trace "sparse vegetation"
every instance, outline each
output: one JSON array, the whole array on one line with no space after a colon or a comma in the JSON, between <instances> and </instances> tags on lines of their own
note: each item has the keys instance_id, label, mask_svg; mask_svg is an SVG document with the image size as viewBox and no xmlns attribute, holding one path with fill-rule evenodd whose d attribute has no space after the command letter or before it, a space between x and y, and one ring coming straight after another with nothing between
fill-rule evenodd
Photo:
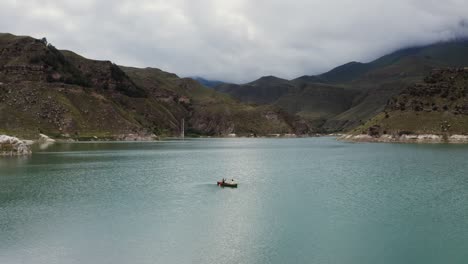
<instances>
[{"instance_id":1,"label":"sparse vegetation","mask_svg":"<svg viewBox=\"0 0 468 264\"><path fill-rule=\"evenodd\" d=\"M47 43L47 41L44 37L40 42L47 46L47 48L44 53L40 54L34 55L30 58L29 63L34 64L44 65L48 73L46 79L49 82L62 82L68 84L73 84L82 86L87 87L91 86L90 80L84 76L81 72L68 61L66 59L62 53L54 47L51 43Z\"/></svg>"}]
</instances>

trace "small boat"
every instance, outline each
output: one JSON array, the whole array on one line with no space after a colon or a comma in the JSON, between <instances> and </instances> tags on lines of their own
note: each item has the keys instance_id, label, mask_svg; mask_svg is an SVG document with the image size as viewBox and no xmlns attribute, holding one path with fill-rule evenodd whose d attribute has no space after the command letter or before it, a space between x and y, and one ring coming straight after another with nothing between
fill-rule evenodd
<instances>
[{"instance_id":1,"label":"small boat","mask_svg":"<svg viewBox=\"0 0 468 264\"><path fill-rule=\"evenodd\" d=\"M226 180L224 181L218 181L217 184L218 186L225 187L237 188L238 183L233 180Z\"/></svg>"}]
</instances>

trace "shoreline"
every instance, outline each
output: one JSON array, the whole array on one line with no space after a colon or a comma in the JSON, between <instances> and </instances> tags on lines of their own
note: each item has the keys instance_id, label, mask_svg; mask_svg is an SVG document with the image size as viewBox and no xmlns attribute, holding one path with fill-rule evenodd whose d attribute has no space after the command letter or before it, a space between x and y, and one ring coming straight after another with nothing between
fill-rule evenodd
<instances>
[{"instance_id":1,"label":"shoreline","mask_svg":"<svg viewBox=\"0 0 468 264\"><path fill-rule=\"evenodd\" d=\"M184 138L174 136L158 136L153 134L151 135L126 134L120 135L113 135L101 137L96 136L82 137L52 137L42 134L40 134L39 138L24 137L15 135L13 136L27 143L30 145L47 141L51 142L62 143L85 142L155 142L163 140L180 140ZM280 139L295 138L306 138L330 136L336 137L338 134L311 134L307 135L285 134L273 134L253 136L249 135L234 135L219 135L215 136L201 135L193 135L185 136L184 139L209 138L221 139L224 138L276 138Z\"/></svg>"},{"instance_id":2,"label":"shoreline","mask_svg":"<svg viewBox=\"0 0 468 264\"><path fill-rule=\"evenodd\" d=\"M180 141L194 139L238 139L242 138L261 139L294 139L320 137L335 137L338 135L328 134L300 135L290 134L280 134L256 136L235 136L231 135L223 136L188 136L183 138L177 137L160 137L153 135L147 136L133 135L135 134L125 135L121 135L110 137L100 138L96 136L78 139L74 138L51 138L44 134L40 134L39 139L32 140L13 136L4 135L0 135L0 157L9 156L30 156L36 148L43 150L55 144L70 144L103 143L150 143L164 141Z\"/></svg>"},{"instance_id":3,"label":"shoreline","mask_svg":"<svg viewBox=\"0 0 468 264\"><path fill-rule=\"evenodd\" d=\"M98 142L129 142L127 143L136 142L154 142L172 140L197 139L248 139L246 138L255 139L288 139L305 138L328 137L336 137L336 135L331 135L326 134L322 135L311 135L289 136L258 136L254 137L250 136L185 136L184 138L176 137L158 137L157 139L153 139L137 138L129 140L120 139L116 138L92 138L83 140L70 138L71 139L55 139L55 142L60 143L75 143Z\"/></svg>"},{"instance_id":4,"label":"shoreline","mask_svg":"<svg viewBox=\"0 0 468 264\"><path fill-rule=\"evenodd\" d=\"M460 135L456 134L452 135L426 134L415 134L393 135L388 134L375 137L365 134L356 135L350 134L343 134L336 139L339 141L349 142L364 143L397 143L420 144L468 144L468 135Z\"/></svg>"}]
</instances>

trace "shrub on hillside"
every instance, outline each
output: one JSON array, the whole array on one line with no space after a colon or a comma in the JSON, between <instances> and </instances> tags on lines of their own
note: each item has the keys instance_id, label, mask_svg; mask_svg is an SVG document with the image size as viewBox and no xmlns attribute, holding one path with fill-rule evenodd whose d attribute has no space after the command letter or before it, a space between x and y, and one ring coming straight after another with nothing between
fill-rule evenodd
<instances>
[{"instance_id":1,"label":"shrub on hillside","mask_svg":"<svg viewBox=\"0 0 468 264\"><path fill-rule=\"evenodd\" d=\"M52 44L48 43L47 45L47 49L43 55L39 55L35 56L30 59L30 63L35 64L40 64L42 63L46 65L49 71L47 78L47 82L62 82L68 84L73 84L87 87L91 86L90 80L86 77L75 67L71 64L59 50L55 48ZM55 72L59 73L62 76L58 79L51 77Z\"/></svg>"},{"instance_id":2,"label":"shrub on hillside","mask_svg":"<svg viewBox=\"0 0 468 264\"><path fill-rule=\"evenodd\" d=\"M113 63L110 68L111 72L111 76L114 81L116 81L116 90L121 92L126 95L130 97L143 98L147 97L147 95L146 91L137 86L126 74L127 73L123 72L119 66Z\"/></svg>"}]
</instances>

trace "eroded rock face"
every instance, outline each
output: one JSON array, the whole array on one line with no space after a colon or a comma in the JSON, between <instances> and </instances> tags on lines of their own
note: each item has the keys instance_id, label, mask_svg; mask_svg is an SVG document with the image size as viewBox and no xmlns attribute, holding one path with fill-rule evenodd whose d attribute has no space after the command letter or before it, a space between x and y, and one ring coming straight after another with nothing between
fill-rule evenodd
<instances>
[{"instance_id":1,"label":"eroded rock face","mask_svg":"<svg viewBox=\"0 0 468 264\"><path fill-rule=\"evenodd\" d=\"M31 154L31 150L29 145L25 142L15 137L13 137L5 135L0 135L0 156L22 156L29 155Z\"/></svg>"}]
</instances>

